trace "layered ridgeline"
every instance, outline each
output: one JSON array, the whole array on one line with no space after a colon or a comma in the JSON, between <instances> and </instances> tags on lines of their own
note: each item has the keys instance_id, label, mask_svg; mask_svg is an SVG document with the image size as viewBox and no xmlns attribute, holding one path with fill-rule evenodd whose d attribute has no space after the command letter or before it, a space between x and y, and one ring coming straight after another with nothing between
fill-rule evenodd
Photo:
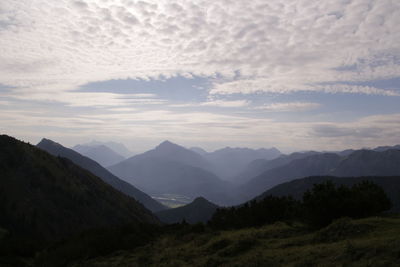
<instances>
[{"instance_id":1,"label":"layered ridgeline","mask_svg":"<svg viewBox=\"0 0 400 267\"><path fill-rule=\"evenodd\" d=\"M180 223L184 221L191 224L199 223L200 222L205 223L210 220L213 214L217 210L218 206L201 197L198 197L191 203L181 207L166 210L157 212L156 215L162 222L170 224L173 223Z\"/></svg>"},{"instance_id":2,"label":"layered ridgeline","mask_svg":"<svg viewBox=\"0 0 400 267\"><path fill-rule=\"evenodd\" d=\"M393 176L400 175L400 150L394 150L393 149L380 152L369 150L361 150L355 151L346 156L341 156L336 153L321 153L298 159L293 160L288 163L278 167L270 169L251 179L241 187L243 191L250 199L279 184L300 178L311 176L319 176L323 175L344 177L349 176Z\"/></svg>"},{"instance_id":3,"label":"layered ridgeline","mask_svg":"<svg viewBox=\"0 0 400 267\"><path fill-rule=\"evenodd\" d=\"M136 188L132 185L120 179L111 173L109 171L93 160L87 157L83 156L77 152L71 149L66 148L59 144L48 139L42 139L42 141L36 146L44 150L53 155L63 157L69 159L77 165L91 172L95 175L99 177L104 181L112 186L116 189L134 198L143 204L147 208L152 211L157 211L162 210L166 208L162 204L158 202L153 199L148 195Z\"/></svg>"},{"instance_id":4,"label":"layered ridgeline","mask_svg":"<svg viewBox=\"0 0 400 267\"><path fill-rule=\"evenodd\" d=\"M280 151L275 148L271 148L267 149L263 148L258 149L242 148L234 148L228 147L211 152L207 152L201 148L195 147L190 149L203 156L207 161L212 163L213 167L212 171L217 175L223 179L234 182L237 182L235 178L249 163L257 159L270 160L274 159L281 155Z\"/></svg>"},{"instance_id":5,"label":"layered ridgeline","mask_svg":"<svg viewBox=\"0 0 400 267\"><path fill-rule=\"evenodd\" d=\"M104 146L111 149L112 150L119 155L123 156L125 158L131 157L134 153L127 148L126 146L121 143L110 141L105 142L93 140L93 141L86 143L80 144L81 146L86 147L93 147Z\"/></svg>"},{"instance_id":6,"label":"layered ridgeline","mask_svg":"<svg viewBox=\"0 0 400 267\"><path fill-rule=\"evenodd\" d=\"M297 152L287 155L282 155L277 158L272 160L262 159L257 159L249 163L237 176L232 179L236 182L242 184L247 182L251 179L261 174L266 171L285 165L293 161L293 160L305 158L313 155L320 154L320 152L310 151L306 152Z\"/></svg>"},{"instance_id":7,"label":"layered ridgeline","mask_svg":"<svg viewBox=\"0 0 400 267\"><path fill-rule=\"evenodd\" d=\"M104 167L107 167L115 164L124 160L125 158L114 151L108 147L104 145L88 146L90 145L77 145L72 148L72 149L81 154L91 159L92 159Z\"/></svg>"},{"instance_id":8,"label":"layered ridgeline","mask_svg":"<svg viewBox=\"0 0 400 267\"><path fill-rule=\"evenodd\" d=\"M233 185L224 181L208 170L212 169L212 165L200 155L190 150L178 145L165 141L154 149L128 159L122 162L108 168L115 175L131 183L136 185L142 190L150 194L175 194L187 196L193 198L202 196L217 204L224 205L229 205L237 203L237 194Z\"/></svg>"},{"instance_id":9,"label":"layered ridgeline","mask_svg":"<svg viewBox=\"0 0 400 267\"><path fill-rule=\"evenodd\" d=\"M158 219L137 201L116 190L88 171L76 165L68 159L53 156L37 147L24 143L3 134L0 138L0 215L0 228L6 229L11 235L27 238L36 238L40 240L52 240L95 227L101 227L134 223L158 223Z\"/></svg>"},{"instance_id":10,"label":"layered ridgeline","mask_svg":"<svg viewBox=\"0 0 400 267\"><path fill-rule=\"evenodd\" d=\"M400 212L400 176L377 176L355 177L343 177L321 176L312 176L314 177L309 177L298 179L288 182L280 184L268 190L256 198L258 200L264 199L268 196L291 196L296 199L301 199L306 191L312 189L315 184L319 184L323 183L327 181L331 181L337 185L343 185L350 187L363 181L369 181L381 187L385 192L390 199L392 203L392 211L396 212Z\"/></svg>"}]
</instances>

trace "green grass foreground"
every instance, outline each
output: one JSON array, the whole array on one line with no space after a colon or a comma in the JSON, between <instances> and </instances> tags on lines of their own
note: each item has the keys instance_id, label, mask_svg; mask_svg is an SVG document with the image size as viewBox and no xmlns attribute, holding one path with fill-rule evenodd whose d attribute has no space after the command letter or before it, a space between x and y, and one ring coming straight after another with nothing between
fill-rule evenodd
<instances>
[{"instance_id":1,"label":"green grass foreground","mask_svg":"<svg viewBox=\"0 0 400 267\"><path fill-rule=\"evenodd\" d=\"M389 217L373 217L355 220L343 218L318 231L309 230L303 224L294 224L290 225L280 222L258 228L224 231L216 231L200 228L197 232L192 230L165 234L146 246L137 248L130 251L120 251L104 257L95 258L70 265L75 267L142 266L283 266L400 266L400 216L391 216Z\"/></svg>"}]
</instances>

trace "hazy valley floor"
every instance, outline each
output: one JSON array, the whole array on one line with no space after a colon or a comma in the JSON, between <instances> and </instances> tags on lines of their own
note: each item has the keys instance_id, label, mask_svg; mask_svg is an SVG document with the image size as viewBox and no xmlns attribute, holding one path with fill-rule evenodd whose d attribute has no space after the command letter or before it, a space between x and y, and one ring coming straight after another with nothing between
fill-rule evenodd
<instances>
[{"instance_id":1,"label":"hazy valley floor","mask_svg":"<svg viewBox=\"0 0 400 267\"><path fill-rule=\"evenodd\" d=\"M258 228L216 232L205 229L196 229L185 232L163 235L154 242L143 247L130 251L120 251L108 256L97 258L69 265L76 267L85 266L89 267L124 266L287 266L400 266L400 216L393 217L373 217L359 220L341 219L318 231L310 231L300 224L289 225L285 223L278 223Z\"/></svg>"}]
</instances>

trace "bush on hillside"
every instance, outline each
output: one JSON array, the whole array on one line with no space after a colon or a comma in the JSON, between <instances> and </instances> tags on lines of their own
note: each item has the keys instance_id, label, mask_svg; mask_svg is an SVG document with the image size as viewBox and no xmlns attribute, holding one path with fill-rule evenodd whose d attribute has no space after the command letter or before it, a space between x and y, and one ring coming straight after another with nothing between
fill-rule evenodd
<instances>
[{"instance_id":1,"label":"bush on hillside","mask_svg":"<svg viewBox=\"0 0 400 267\"><path fill-rule=\"evenodd\" d=\"M315 227L322 227L328 225L334 220L342 217L361 218L376 215L386 210L390 209L391 205L390 199L387 196L382 188L372 182L364 181L351 187L340 186L336 186L330 181L320 184L316 184L312 189L305 192L303 196L303 200L302 205L304 209L305 213L304 212L306 222Z\"/></svg>"},{"instance_id":2,"label":"bush on hillside","mask_svg":"<svg viewBox=\"0 0 400 267\"><path fill-rule=\"evenodd\" d=\"M213 228L222 229L244 228L245 227L261 226L265 224L270 224L279 221L291 221L295 219L299 216L299 211L301 210L300 203L291 197L280 197L268 196L260 201L254 200L238 207L224 208L217 209L209 223Z\"/></svg>"}]
</instances>

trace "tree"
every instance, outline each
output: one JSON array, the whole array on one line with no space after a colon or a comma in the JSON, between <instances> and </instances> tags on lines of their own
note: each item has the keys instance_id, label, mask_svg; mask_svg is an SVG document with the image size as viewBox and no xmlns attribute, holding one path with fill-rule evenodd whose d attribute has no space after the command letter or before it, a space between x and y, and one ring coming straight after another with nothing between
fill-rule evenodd
<instances>
[{"instance_id":1,"label":"tree","mask_svg":"<svg viewBox=\"0 0 400 267\"><path fill-rule=\"evenodd\" d=\"M391 203L389 199L382 188L372 182L364 181L349 188L342 185L337 187L330 180L324 183L314 185L312 189L305 192L303 196L303 205L305 213L305 220L313 226L320 227L328 225L334 220L341 217L361 218L376 215L391 208Z\"/></svg>"}]
</instances>

